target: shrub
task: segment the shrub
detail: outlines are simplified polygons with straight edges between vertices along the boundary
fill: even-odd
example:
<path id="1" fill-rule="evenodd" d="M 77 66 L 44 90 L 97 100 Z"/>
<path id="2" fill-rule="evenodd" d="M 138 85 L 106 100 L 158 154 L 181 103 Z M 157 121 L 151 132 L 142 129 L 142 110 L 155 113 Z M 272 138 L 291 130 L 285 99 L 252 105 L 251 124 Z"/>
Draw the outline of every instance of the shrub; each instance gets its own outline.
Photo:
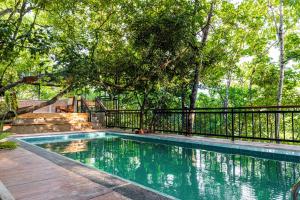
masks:
<path id="1" fill-rule="evenodd" d="M 5 149 L 10 150 L 18 148 L 17 147 L 17 146 L 16 142 L 8 141 L 4 141 L 6 142 L 1 142 L 0 145 L 0 149 Z"/>
<path id="2" fill-rule="evenodd" d="M 9 135 L 10 137 L 10 133 L 6 132 L 2 132 L 2 134 L 0 131 L 0 151 L 2 149 L 9 149 L 9 150 L 17 148 L 17 146 L 16 142 L 10 141 L 1 141 L 2 140 L 8 137 Z"/>
<path id="3" fill-rule="evenodd" d="M 9 132 L 3 132 L 1 133 L 0 131 L 0 142 L 3 138 L 4 139 L 11 135 Z"/>

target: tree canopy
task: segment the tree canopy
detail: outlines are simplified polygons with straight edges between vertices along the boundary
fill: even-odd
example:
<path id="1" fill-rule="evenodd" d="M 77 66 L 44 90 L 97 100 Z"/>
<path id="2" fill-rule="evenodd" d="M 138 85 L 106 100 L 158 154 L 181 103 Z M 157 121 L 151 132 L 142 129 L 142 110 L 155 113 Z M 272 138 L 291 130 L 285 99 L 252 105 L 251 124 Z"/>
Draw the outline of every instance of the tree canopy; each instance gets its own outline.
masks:
<path id="1" fill-rule="evenodd" d="M 112 96 L 119 96 L 122 108 L 179 108 L 244 106 L 281 105 L 299 104 L 300 100 L 300 13 L 300 2 L 293 0 L 183 0 L 155 0 L 151 1 L 133 0 L 124 1 L 86 0 L 6 0 L 0 2 L 0 93 L 8 99 L 14 96 L 18 99 L 37 98 L 36 87 L 41 86 L 41 99 L 55 99 L 69 92 L 80 94 L 84 91 L 89 91 L 95 95 L 105 92 Z M 279 103 L 278 94 L 283 98 Z"/>

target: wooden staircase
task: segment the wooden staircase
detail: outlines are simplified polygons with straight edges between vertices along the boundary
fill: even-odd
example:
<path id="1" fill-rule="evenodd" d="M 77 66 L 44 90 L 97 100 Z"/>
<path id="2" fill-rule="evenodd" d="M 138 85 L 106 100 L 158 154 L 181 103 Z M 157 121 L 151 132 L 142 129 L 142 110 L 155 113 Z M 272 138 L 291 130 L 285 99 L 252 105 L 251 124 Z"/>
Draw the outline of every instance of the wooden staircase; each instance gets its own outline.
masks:
<path id="1" fill-rule="evenodd" d="M 29 114 L 20 115 L 13 121 L 12 126 L 10 131 L 17 134 L 43 133 L 48 132 L 55 132 L 74 131 L 87 130 L 92 129 L 92 124 L 89 120 L 89 113 L 27 113 Z"/>
<path id="2" fill-rule="evenodd" d="M 89 101 L 91 102 L 86 101 L 82 96 L 80 102 L 81 107 L 80 111 L 84 113 L 89 113 L 90 115 L 90 120 L 93 129 L 100 129 L 105 127 L 105 111 L 107 110 L 101 99 L 97 97 L 94 102 Z"/>
<path id="3" fill-rule="evenodd" d="M 101 129 L 106 127 L 105 118 L 105 113 L 103 112 L 101 113 L 92 113 L 91 116 L 91 121 L 93 129 Z"/>

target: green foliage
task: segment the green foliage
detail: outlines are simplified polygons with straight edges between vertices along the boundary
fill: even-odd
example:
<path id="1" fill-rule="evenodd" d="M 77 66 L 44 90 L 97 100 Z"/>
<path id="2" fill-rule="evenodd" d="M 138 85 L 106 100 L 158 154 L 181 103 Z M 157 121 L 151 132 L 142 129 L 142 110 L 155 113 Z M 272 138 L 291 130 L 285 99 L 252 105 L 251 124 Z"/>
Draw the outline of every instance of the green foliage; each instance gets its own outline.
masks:
<path id="1" fill-rule="evenodd" d="M 10 133 L 6 132 L 0 132 L 0 150 L 2 149 L 6 149 L 11 150 L 17 148 L 17 143 L 12 141 L 3 141 L 3 140 L 11 135 Z"/>
<path id="2" fill-rule="evenodd" d="M 0 14 L 0 88 L 16 81 L 25 76 L 42 74 L 49 75 L 37 82 L 42 85 L 41 99 L 49 99 L 61 89 L 50 85 L 63 86 L 73 83 L 74 87 L 74 94 L 88 93 L 87 89 L 94 93 L 90 97 L 104 91 L 113 96 L 118 95 L 123 104 L 122 108 L 139 108 L 143 105 L 147 108 L 179 108 L 184 105 L 188 106 L 194 77 L 195 66 L 200 65 L 200 84 L 204 86 L 206 91 L 199 90 L 197 107 L 221 107 L 228 101 L 228 106 L 275 105 L 279 75 L 276 36 L 272 13 L 267 1 L 244 0 L 237 2 L 228 0 L 180 1 L 175 0 L 149 1 L 132 0 L 128 2 L 118 1 L 102 1 L 90 0 L 16 1 L 8 0 L 0 3 L 0 12 L 10 9 L 6 14 Z M 285 1 L 284 12 L 286 75 L 285 74 L 283 104 L 300 104 L 299 83 L 300 50 L 299 24 L 300 3 L 292 1 Z M 16 110 L 17 100 L 23 98 L 37 98 L 37 85 L 21 85 L 6 92 L 5 97 L 8 103 L 0 110 Z M 206 45 L 201 43 L 211 3 L 215 3 Z M 278 1 L 271 0 L 270 3 L 276 12 Z"/>
<path id="3" fill-rule="evenodd" d="M 2 140 L 10 136 L 11 134 L 8 132 L 3 132 L 1 133 L 0 134 L 0 140 Z"/>
<path id="4" fill-rule="evenodd" d="M 2 149 L 11 150 L 16 149 L 18 145 L 14 142 L 10 141 L 6 141 L 4 142 L 0 142 L 0 151 Z"/>

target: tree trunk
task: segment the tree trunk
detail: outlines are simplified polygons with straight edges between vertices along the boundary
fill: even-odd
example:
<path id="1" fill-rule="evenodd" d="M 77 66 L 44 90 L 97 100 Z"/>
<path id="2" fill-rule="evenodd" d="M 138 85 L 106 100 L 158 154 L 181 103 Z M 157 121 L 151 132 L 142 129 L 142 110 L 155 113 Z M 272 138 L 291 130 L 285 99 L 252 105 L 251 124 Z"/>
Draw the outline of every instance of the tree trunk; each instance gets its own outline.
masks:
<path id="1" fill-rule="evenodd" d="M 181 90 L 181 107 L 183 110 L 186 106 L 185 102 L 186 104 L 186 86 L 183 82 Z"/>
<path id="2" fill-rule="evenodd" d="M 280 73 L 278 89 L 277 98 L 277 105 L 280 106 L 281 106 L 282 102 L 282 98 L 284 79 L 284 73 L 285 69 L 284 62 L 284 41 L 283 24 L 283 0 L 281 0 L 280 3 L 280 22 L 278 32 L 278 39 L 280 47 L 280 56 L 279 60 L 280 66 Z"/>
<path id="3" fill-rule="evenodd" d="M 248 94 L 249 98 L 250 106 L 253 106 L 253 93 L 252 89 L 253 83 L 253 77 L 256 70 L 254 69 L 256 68 L 253 68 L 251 74 L 249 84 L 248 90 Z"/>
<path id="4" fill-rule="evenodd" d="M 143 130 L 144 126 L 144 106 L 142 106 L 140 110 L 140 124 L 139 129 L 142 130 Z"/>
<path id="5" fill-rule="evenodd" d="M 201 62 L 195 64 L 194 77 L 192 83 L 192 91 L 190 97 L 190 105 L 188 117 L 188 125 L 187 130 L 188 128 L 187 134 L 191 134 L 192 133 L 194 117 L 195 105 L 196 105 L 197 95 L 198 86 L 200 79 L 200 70 L 202 66 L 202 63 Z M 202 30 L 203 33 L 201 41 L 201 46 L 198 48 L 196 48 L 198 53 L 205 47 L 207 39 L 209 32 L 210 27 L 213 14 L 214 7 L 215 1 L 212 1 L 210 7 L 209 13 L 208 14 L 206 23 Z"/>
<path id="6" fill-rule="evenodd" d="M 248 93 L 249 97 L 250 106 L 253 106 L 253 97 L 252 90 L 253 80 L 251 76 L 249 83 Z"/>
<path id="7" fill-rule="evenodd" d="M 185 133 L 188 131 L 187 128 L 187 121 L 186 117 L 188 116 L 186 116 L 187 108 L 185 103 L 186 101 L 186 89 L 187 89 L 185 84 L 183 82 L 182 86 L 181 97 L 181 106 L 182 110 L 181 117 L 181 131 Z"/>
<path id="8" fill-rule="evenodd" d="M 283 0 L 280 0 L 280 5 L 279 10 L 280 18 L 278 32 L 278 39 L 280 47 L 280 58 L 279 56 L 280 71 L 279 82 L 277 96 L 277 106 L 281 106 L 282 104 L 282 97 L 284 82 L 285 63 L 284 58 L 284 38 L 283 19 Z M 280 116 L 279 112 L 276 116 L 276 136 L 275 134 L 276 139 L 279 139 L 280 135 Z M 281 110 L 280 108 L 277 110 Z"/>
<path id="9" fill-rule="evenodd" d="M 199 74 L 200 69 L 200 65 L 196 65 L 194 75 L 194 79 L 192 88 L 192 92 L 190 96 L 190 105 L 188 117 L 187 130 L 187 134 L 191 134 L 192 133 L 194 118 L 194 114 L 196 105 L 197 95 L 198 86 L 200 79 L 199 81 L 200 74 Z"/>
<path id="10" fill-rule="evenodd" d="M 231 74 L 228 74 L 228 77 L 226 83 L 226 92 L 224 102 L 224 108 L 228 108 L 229 102 L 229 92 L 231 84 Z"/>
<path id="11" fill-rule="evenodd" d="M 140 107 L 140 127 L 139 127 L 141 131 L 144 129 L 144 122 L 145 108 L 147 100 L 147 93 L 144 93 L 143 101 Z"/>

